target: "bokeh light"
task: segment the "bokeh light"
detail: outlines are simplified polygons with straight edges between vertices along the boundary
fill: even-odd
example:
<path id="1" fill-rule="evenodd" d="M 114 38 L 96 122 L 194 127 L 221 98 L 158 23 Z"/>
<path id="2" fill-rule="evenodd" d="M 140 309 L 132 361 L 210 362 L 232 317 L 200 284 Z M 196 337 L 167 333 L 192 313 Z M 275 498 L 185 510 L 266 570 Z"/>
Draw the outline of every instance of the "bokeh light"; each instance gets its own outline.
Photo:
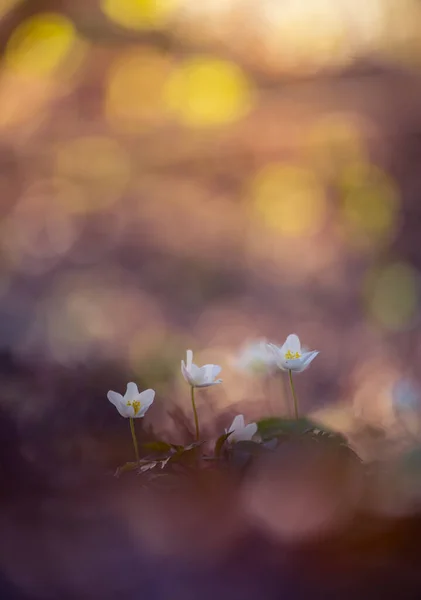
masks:
<path id="1" fill-rule="evenodd" d="M 60 70 L 60 76 L 65 72 L 73 71 L 80 63 L 83 44 L 79 37 L 73 24 L 69 19 L 58 13 L 39 13 L 22 22 L 13 32 L 7 43 L 5 58 L 6 66 L 17 74 L 34 77 L 51 75 Z"/>
<path id="2" fill-rule="evenodd" d="M 349 167 L 343 170 L 339 183 L 339 190 L 344 228 L 347 233 L 349 244 L 357 246 L 374 246 L 389 241 L 396 232 L 400 223 L 400 197 L 398 189 L 390 176 L 372 165 L 361 163 Z"/>
<path id="3" fill-rule="evenodd" d="M 165 90 L 165 99 L 168 107 L 181 122 L 189 126 L 206 126 L 221 125 L 237 121 L 242 118 L 248 113 L 252 106 L 254 96 L 251 83 L 241 69 L 234 63 L 214 58 L 203 56 L 197 56 L 180 63 L 174 70 L 170 77 Z"/>
<path id="4" fill-rule="evenodd" d="M 420 299 L 420 280 L 418 271 L 408 264 L 400 262 L 394 262 L 390 264 L 375 267 L 368 273 L 366 282 L 364 299 L 368 312 L 375 321 L 387 330 L 396 331 L 408 329 L 415 324 L 415 319 L 419 313 Z"/>
<path id="5" fill-rule="evenodd" d="M 125 28 L 134 30 L 155 29 L 161 28 L 167 24 L 180 0 L 101 0 L 101 7 L 105 15 L 112 21 Z"/>
<path id="6" fill-rule="evenodd" d="M 164 89 L 170 73 L 171 59 L 167 56 L 152 49 L 134 48 L 118 55 L 112 63 L 109 71 L 105 102 L 105 116 L 112 127 L 119 131 L 132 134 L 142 130 L 149 125 L 159 124 L 165 114 Z"/>
<path id="7" fill-rule="evenodd" d="M 251 183 L 251 197 L 255 215 L 262 220 L 265 225 L 286 236 L 295 236 L 312 235 L 320 230 L 326 218 L 327 205 L 323 188 L 312 171 L 301 166 L 290 164 L 269 164 L 256 174 Z"/>

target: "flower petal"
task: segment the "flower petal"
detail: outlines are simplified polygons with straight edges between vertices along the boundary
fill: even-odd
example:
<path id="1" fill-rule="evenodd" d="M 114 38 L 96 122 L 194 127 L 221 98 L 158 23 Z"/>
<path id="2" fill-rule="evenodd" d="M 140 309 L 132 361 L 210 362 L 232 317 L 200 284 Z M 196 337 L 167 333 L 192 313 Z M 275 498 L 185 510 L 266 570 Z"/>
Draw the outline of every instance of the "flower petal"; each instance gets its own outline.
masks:
<path id="1" fill-rule="evenodd" d="M 302 358 L 298 358 L 300 359 L 283 359 L 283 364 L 285 369 L 297 372 L 300 372 L 305 369 L 304 364 Z"/>
<path id="2" fill-rule="evenodd" d="M 190 370 L 193 362 L 193 354 L 192 350 L 188 349 L 186 352 L 186 366 L 188 370 Z"/>
<path id="3" fill-rule="evenodd" d="M 243 429 L 245 425 L 244 416 L 241 414 L 235 417 L 228 431 L 236 431 L 240 429 Z"/>
<path id="4" fill-rule="evenodd" d="M 182 360 L 181 363 L 181 371 L 184 378 L 189 385 L 193 386 L 195 385 L 194 382 L 193 378 L 190 372 L 187 368 L 184 362 L 184 360 Z"/>
<path id="5" fill-rule="evenodd" d="M 148 389 L 139 394 L 137 400 L 141 402 L 141 407 L 138 414 L 135 416 L 139 417 L 143 417 L 154 401 L 155 393 L 154 389 Z"/>
<path id="6" fill-rule="evenodd" d="M 127 385 L 127 389 L 124 398 L 125 402 L 131 401 L 129 402 L 131 402 L 136 399 L 139 394 L 138 388 L 136 384 L 133 382 L 129 382 Z"/>
<path id="7" fill-rule="evenodd" d="M 200 368 L 200 373 L 201 383 L 208 385 L 214 383 L 214 381 L 217 376 L 221 371 L 221 367 L 217 365 L 211 364 L 206 364 Z"/>
<path id="8" fill-rule="evenodd" d="M 117 407 L 121 404 L 123 403 L 123 397 L 121 394 L 111 390 L 107 392 L 107 396 L 108 400 L 115 406 Z"/>
<path id="9" fill-rule="evenodd" d="M 271 352 L 273 356 L 275 362 L 279 367 L 279 362 L 284 356 L 283 346 L 279 347 L 274 344 L 268 342 L 267 346 L 270 353 Z"/>
<path id="10" fill-rule="evenodd" d="M 296 334 L 289 334 L 283 346 L 283 347 L 287 353 L 288 350 L 294 354 L 297 353 L 295 352 L 301 353 L 301 344 L 299 338 Z"/>
<path id="11" fill-rule="evenodd" d="M 128 418 L 134 418 L 138 415 L 135 414 L 135 411 L 132 405 L 130 406 L 126 406 L 128 405 L 124 404 L 121 406 L 121 410 L 119 410 L 120 413 L 123 417 Z"/>
<path id="12" fill-rule="evenodd" d="M 205 365 L 200 368 L 201 379 L 202 384 L 209 384 L 213 383 L 214 378 L 213 375 L 213 366 L 215 365 L 209 364 Z"/>
<path id="13" fill-rule="evenodd" d="M 118 393 L 113 391 L 109 391 L 107 395 L 110 402 L 114 405 L 121 416 L 126 418 L 130 415 L 128 409 L 133 407 L 127 407 L 122 395 Z"/>
<path id="14" fill-rule="evenodd" d="M 255 423 L 253 422 L 244 427 L 244 431 L 247 436 L 247 439 L 251 439 L 257 432 L 258 428 L 257 423 Z"/>
<path id="15" fill-rule="evenodd" d="M 303 355 L 301 361 L 302 359 L 303 365 L 303 370 L 308 368 L 310 364 L 316 357 L 319 353 L 319 351 L 311 351 L 313 352 L 308 352 Z"/>

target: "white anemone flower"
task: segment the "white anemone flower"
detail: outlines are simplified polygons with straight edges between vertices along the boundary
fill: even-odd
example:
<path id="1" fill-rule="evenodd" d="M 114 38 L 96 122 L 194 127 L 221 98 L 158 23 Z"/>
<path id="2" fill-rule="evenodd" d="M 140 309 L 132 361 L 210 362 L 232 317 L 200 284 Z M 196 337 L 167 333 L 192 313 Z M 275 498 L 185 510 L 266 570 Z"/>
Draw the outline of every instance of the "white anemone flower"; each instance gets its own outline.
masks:
<path id="1" fill-rule="evenodd" d="M 280 347 L 270 344 L 269 347 L 272 351 L 276 360 L 276 364 L 280 369 L 295 372 L 301 372 L 305 370 L 319 353 L 318 351 L 308 351 L 301 347 L 301 344 L 299 338 L 296 334 L 290 334 L 287 338 L 284 344 Z"/>
<path id="2" fill-rule="evenodd" d="M 237 415 L 234 419 L 229 429 L 226 430 L 226 434 L 231 433 L 231 434 L 228 438 L 228 442 L 235 443 L 241 441 L 250 441 L 256 433 L 258 428 L 257 424 L 253 422 L 247 425 L 245 425 L 244 415 Z"/>
<path id="3" fill-rule="evenodd" d="M 274 354 L 266 340 L 257 340 L 257 341 L 249 343 L 243 346 L 238 355 L 235 362 L 235 367 L 244 372 L 254 375 L 262 375 L 269 374 L 277 365 L 276 359 Z"/>
<path id="4" fill-rule="evenodd" d="M 155 393 L 154 389 L 148 389 L 140 393 L 136 384 L 130 381 L 127 385 L 127 389 L 125 395 L 123 396 L 119 393 L 110 390 L 107 395 L 108 400 L 116 407 L 120 415 L 126 418 L 140 418 L 144 417 L 147 411 L 154 401 Z"/>
<path id="5" fill-rule="evenodd" d="M 207 364 L 201 367 L 199 367 L 193 363 L 193 354 L 192 350 L 187 350 L 186 357 L 186 364 L 183 359 L 181 362 L 181 371 L 184 378 L 191 387 L 198 388 L 207 387 L 222 383 L 222 379 L 216 379 L 221 370 L 220 366 L 212 364 Z"/>

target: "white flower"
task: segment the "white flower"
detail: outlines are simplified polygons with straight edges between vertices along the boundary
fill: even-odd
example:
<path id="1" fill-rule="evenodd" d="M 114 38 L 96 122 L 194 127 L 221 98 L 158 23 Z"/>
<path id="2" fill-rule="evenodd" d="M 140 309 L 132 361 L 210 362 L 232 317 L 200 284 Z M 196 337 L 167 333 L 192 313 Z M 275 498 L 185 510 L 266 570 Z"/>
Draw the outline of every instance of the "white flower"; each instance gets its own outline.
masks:
<path id="1" fill-rule="evenodd" d="M 108 400 L 116 407 L 120 415 L 126 418 L 142 418 L 154 401 L 155 391 L 151 389 L 148 389 L 140 393 L 136 384 L 132 382 L 127 384 L 127 389 L 124 397 L 119 393 L 110 390 L 107 395 Z"/>
<path id="2" fill-rule="evenodd" d="M 299 338 L 296 334 L 290 334 L 281 348 L 272 344 L 268 344 L 274 354 L 276 361 L 278 367 L 283 370 L 288 370 L 296 372 L 300 372 L 305 370 L 319 353 L 318 351 L 307 351 L 302 348 Z"/>
<path id="3" fill-rule="evenodd" d="M 266 340 L 260 340 L 246 344 L 241 350 L 235 362 L 235 366 L 240 370 L 256 375 L 261 374 L 268 374 L 276 365 L 276 359 L 274 353 L 270 348 Z"/>
<path id="4" fill-rule="evenodd" d="M 256 423 L 252 423 L 245 425 L 244 415 L 237 415 L 234 419 L 229 429 L 226 430 L 226 433 L 232 432 L 228 438 L 228 442 L 235 443 L 241 441 L 250 441 L 257 431 L 258 427 Z"/>
<path id="5" fill-rule="evenodd" d="M 186 382 L 193 387 L 208 387 L 217 384 L 222 383 L 222 379 L 216 379 L 221 370 L 220 366 L 212 364 L 207 364 L 201 367 L 199 367 L 193 363 L 193 354 L 192 350 L 187 350 L 186 357 L 186 364 L 183 359 L 181 362 L 181 371 Z"/>

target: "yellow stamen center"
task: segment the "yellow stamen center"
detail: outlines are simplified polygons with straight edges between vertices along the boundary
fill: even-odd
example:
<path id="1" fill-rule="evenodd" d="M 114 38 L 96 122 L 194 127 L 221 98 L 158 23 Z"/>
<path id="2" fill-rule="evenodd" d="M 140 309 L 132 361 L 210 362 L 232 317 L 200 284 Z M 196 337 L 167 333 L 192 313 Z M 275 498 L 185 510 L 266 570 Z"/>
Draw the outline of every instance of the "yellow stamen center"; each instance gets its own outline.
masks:
<path id="1" fill-rule="evenodd" d="M 294 353 L 290 351 L 292 350 L 288 350 L 285 354 L 285 359 L 297 359 L 301 358 L 301 354 L 298 352 L 296 352 Z"/>
<path id="2" fill-rule="evenodd" d="M 134 414 L 136 415 L 139 412 L 141 405 L 140 401 L 127 401 L 126 405 L 128 406 L 132 406 L 134 410 Z"/>

